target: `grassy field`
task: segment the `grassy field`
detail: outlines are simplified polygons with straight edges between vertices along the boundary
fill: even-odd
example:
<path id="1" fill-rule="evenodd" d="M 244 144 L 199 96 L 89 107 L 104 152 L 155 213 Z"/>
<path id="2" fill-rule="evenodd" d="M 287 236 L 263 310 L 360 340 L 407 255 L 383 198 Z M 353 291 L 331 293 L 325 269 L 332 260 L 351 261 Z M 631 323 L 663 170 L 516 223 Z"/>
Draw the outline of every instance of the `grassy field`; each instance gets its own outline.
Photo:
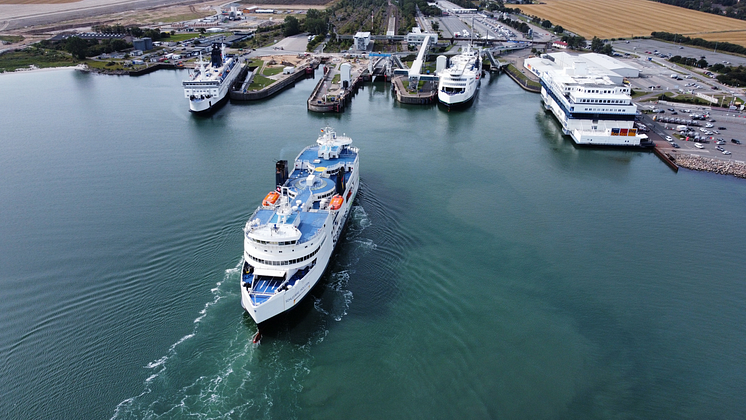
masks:
<path id="1" fill-rule="evenodd" d="M 265 77 L 259 74 L 255 74 L 251 84 L 246 88 L 250 91 L 253 90 L 259 90 L 275 82 L 274 80 Z"/>
<path id="2" fill-rule="evenodd" d="M 0 55 L 0 72 L 9 71 L 14 71 L 20 68 L 28 68 L 32 65 L 41 68 L 75 66 L 79 61 L 75 60 L 70 54 L 58 51 L 35 48 L 28 50 L 11 52 Z"/>
<path id="3" fill-rule="evenodd" d="M 571 31 L 590 39 L 594 36 L 604 39 L 617 38 L 626 38 L 634 36 L 648 36 L 654 31 L 661 31 L 684 34 L 691 37 L 697 37 L 714 41 L 725 41 L 746 46 L 746 21 L 739 20 L 655 2 L 648 0 L 542 0 L 543 4 L 517 5 L 524 13 L 546 19 Z"/>
<path id="4" fill-rule="evenodd" d="M 276 67 L 271 67 L 265 66 L 264 70 L 263 70 L 262 74 L 266 76 L 273 76 L 278 74 L 282 72 L 283 71 L 283 67 L 282 66 Z"/>
<path id="5" fill-rule="evenodd" d="M 10 43 L 14 43 L 22 41 L 26 38 L 22 36 L 4 35 L 0 35 L 0 41 L 5 41 Z"/>

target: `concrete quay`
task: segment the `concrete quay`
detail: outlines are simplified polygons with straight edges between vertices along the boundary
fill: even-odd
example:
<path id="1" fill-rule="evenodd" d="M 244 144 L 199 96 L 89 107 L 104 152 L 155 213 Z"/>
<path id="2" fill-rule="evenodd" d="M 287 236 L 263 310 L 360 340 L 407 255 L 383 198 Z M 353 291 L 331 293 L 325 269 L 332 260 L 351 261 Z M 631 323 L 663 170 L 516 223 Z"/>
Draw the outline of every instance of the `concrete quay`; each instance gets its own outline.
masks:
<path id="1" fill-rule="evenodd" d="M 242 90 L 242 85 L 247 85 L 251 83 L 250 79 L 254 74 L 246 69 L 244 73 L 240 75 L 229 93 L 231 101 L 253 101 L 263 99 L 271 96 L 281 91 L 286 88 L 294 85 L 296 81 L 308 77 L 312 77 L 314 69 L 320 64 L 314 60 L 309 63 L 298 68 L 292 73 L 288 75 L 284 75 L 273 83 L 259 90 Z"/>
<path id="2" fill-rule="evenodd" d="M 412 92 L 405 88 L 403 84 L 404 76 L 398 76 L 393 79 L 392 87 L 396 95 L 397 102 L 408 104 L 427 105 L 437 102 L 437 85 L 432 81 L 427 81 L 421 90 Z"/>
<path id="3" fill-rule="evenodd" d="M 345 87 L 340 79 L 334 77 L 340 74 L 340 68 L 343 63 L 338 59 L 334 59 L 332 63 L 326 63 L 324 70 L 324 75 L 318 83 L 307 101 L 307 108 L 309 111 L 322 113 L 331 112 L 343 112 L 346 106 L 350 103 L 351 99 L 368 76 L 367 73 L 367 60 L 356 61 L 352 62 L 348 61 L 343 62 L 352 65 L 349 85 Z"/>

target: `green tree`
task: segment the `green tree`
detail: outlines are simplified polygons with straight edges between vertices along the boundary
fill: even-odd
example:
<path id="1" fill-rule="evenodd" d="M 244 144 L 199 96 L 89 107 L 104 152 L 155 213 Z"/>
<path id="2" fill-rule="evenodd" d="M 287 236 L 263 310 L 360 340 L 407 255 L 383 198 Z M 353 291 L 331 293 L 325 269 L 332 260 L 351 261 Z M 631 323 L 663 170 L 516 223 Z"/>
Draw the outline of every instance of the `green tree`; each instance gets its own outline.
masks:
<path id="1" fill-rule="evenodd" d="M 284 28 L 283 32 L 285 36 L 291 36 L 297 34 L 301 32 L 300 28 L 300 24 L 297 18 L 293 16 L 287 15 L 284 20 Z"/>
<path id="2" fill-rule="evenodd" d="M 605 44 L 601 49 L 601 53 L 609 56 L 613 55 L 613 46 L 612 48 L 611 44 Z"/>
<path id="3" fill-rule="evenodd" d="M 562 34 L 564 32 L 564 28 L 562 26 L 558 25 L 557 24 L 554 28 L 554 32 L 557 34 Z"/>
<path id="4" fill-rule="evenodd" d="M 85 59 L 88 47 L 88 43 L 84 40 L 78 37 L 73 36 L 68 38 L 66 42 L 65 49 L 75 57 L 79 59 Z"/>
<path id="5" fill-rule="evenodd" d="M 697 62 L 697 66 L 701 68 L 705 68 L 708 67 L 708 63 L 705 59 L 701 59 Z"/>
<path id="6" fill-rule="evenodd" d="M 546 19 L 542 21 L 541 26 L 544 28 L 548 29 L 552 27 L 552 23 L 547 19 Z"/>
<path id="7" fill-rule="evenodd" d="M 602 52 L 603 45 L 604 45 L 602 40 L 595 36 L 593 37 L 591 44 L 591 51 L 598 53 Z"/>

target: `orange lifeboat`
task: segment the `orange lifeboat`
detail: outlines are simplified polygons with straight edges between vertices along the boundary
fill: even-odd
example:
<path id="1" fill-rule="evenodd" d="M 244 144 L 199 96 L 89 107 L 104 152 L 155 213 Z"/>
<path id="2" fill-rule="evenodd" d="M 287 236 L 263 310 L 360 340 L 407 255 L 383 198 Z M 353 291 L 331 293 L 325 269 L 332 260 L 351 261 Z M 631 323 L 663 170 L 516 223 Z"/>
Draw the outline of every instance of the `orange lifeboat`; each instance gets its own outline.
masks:
<path id="1" fill-rule="evenodd" d="M 271 206 L 275 204 L 280 195 L 277 191 L 273 191 L 269 193 L 266 196 L 263 201 L 263 206 Z"/>
<path id="2" fill-rule="evenodd" d="M 336 195 L 332 197 L 330 205 L 330 210 L 336 210 L 340 209 L 344 201 L 343 197 L 340 195 Z"/>

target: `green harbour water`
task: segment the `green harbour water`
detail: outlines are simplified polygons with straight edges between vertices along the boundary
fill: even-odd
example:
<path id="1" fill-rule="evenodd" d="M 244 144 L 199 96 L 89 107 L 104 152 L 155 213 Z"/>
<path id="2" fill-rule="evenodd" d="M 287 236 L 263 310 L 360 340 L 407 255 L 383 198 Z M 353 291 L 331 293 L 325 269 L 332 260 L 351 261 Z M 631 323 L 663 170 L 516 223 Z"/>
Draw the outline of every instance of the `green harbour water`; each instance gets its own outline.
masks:
<path id="1" fill-rule="evenodd" d="M 184 71 L 161 71 L 137 78 L 105 76 L 66 70 L 0 76 L 0 254 L 0 419 L 247 419 L 422 419 L 445 418 L 554 419 L 741 419 L 746 411 L 746 183 L 739 179 L 685 170 L 674 173 L 648 151 L 576 148 L 562 135 L 556 121 L 541 108 L 539 95 L 524 92 L 506 76 L 486 76 L 474 104 L 463 112 L 396 104 L 386 83 L 366 84 L 343 114 L 324 115 L 307 112 L 306 101 L 318 79 L 308 79 L 264 102 L 228 104 L 208 118 L 190 115 L 180 84 Z M 343 237 L 320 284 L 278 331 L 264 337 L 259 347 L 250 343 L 257 327 L 240 306 L 239 279 L 243 224 L 274 184 L 274 161 L 294 158 L 327 124 L 352 137 L 360 151 L 361 189 Z"/>

